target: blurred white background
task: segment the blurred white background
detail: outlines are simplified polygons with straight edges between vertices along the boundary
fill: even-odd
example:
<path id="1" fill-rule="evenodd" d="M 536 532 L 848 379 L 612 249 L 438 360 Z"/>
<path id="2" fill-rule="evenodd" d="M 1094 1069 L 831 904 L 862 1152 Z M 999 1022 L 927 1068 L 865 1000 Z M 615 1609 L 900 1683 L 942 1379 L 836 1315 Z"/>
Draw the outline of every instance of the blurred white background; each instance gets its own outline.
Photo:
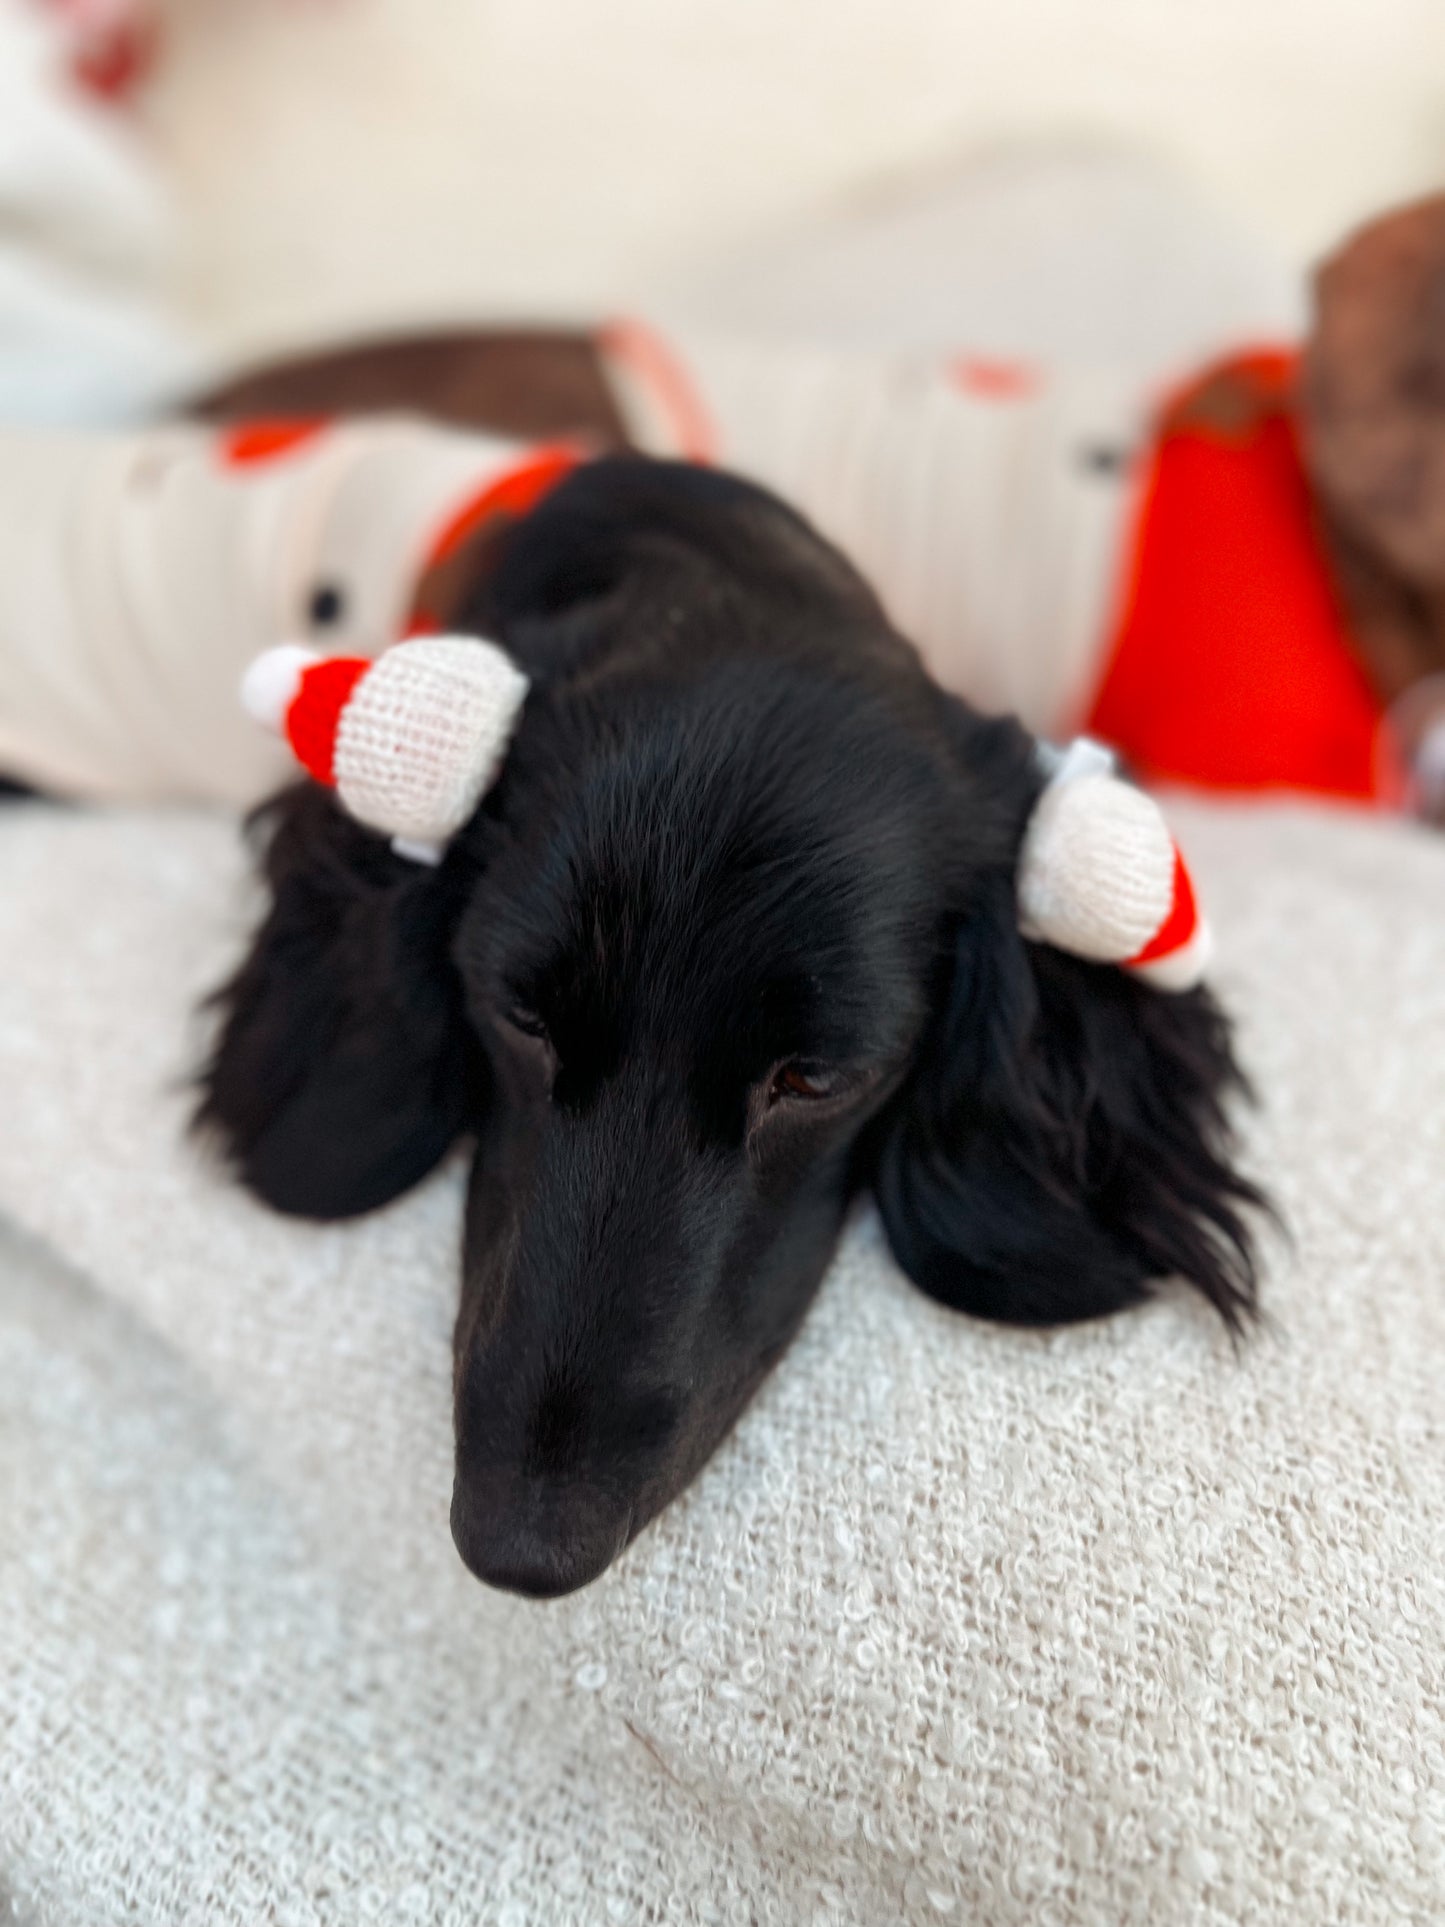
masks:
<path id="1" fill-rule="evenodd" d="M 181 271 L 187 308 L 233 346 L 258 347 L 370 321 L 497 312 L 592 314 L 701 277 L 727 286 L 717 264 L 818 219 L 881 206 L 948 177 L 977 154 L 1040 138 L 1087 150 L 1122 146 L 1178 165 L 1220 212 L 1282 261 L 1301 266 L 1362 214 L 1445 181 L 1445 6 L 1434 0 L 668 0 L 172 0 L 168 52 L 148 113 L 150 137 L 173 172 L 190 221 Z"/>

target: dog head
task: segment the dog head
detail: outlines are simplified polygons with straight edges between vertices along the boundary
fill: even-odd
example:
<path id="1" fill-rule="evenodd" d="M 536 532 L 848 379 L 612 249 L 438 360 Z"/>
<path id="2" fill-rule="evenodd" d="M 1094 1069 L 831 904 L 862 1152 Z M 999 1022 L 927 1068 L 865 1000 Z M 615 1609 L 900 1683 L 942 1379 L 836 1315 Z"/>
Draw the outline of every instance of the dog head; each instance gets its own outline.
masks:
<path id="1" fill-rule="evenodd" d="M 541 1596 L 591 1580 L 700 1468 L 786 1345 L 815 1295 L 853 1194 L 871 1187 L 899 1262 L 923 1289 L 960 1310 L 1036 1324 L 1094 1316 L 1139 1300 L 1154 1277 L 1183 1273 L 1233 1322 L 1252 1303 L 1253 1267 L 1241 1209 L 1254 1195 L 1228 1162 L 1222 1099 L 1236 1076 L 1224 1019 L 1203 989 L 1163 995 L 1127 973 L 1025 940 L 1015 897 L 1020 847 L 1043 782 L 1034 744 L 1014 722 L 980 718 L 933 685 L 844 561 L 772 498 L 720 476 L 626 461 L 586 468 L 522 526 L 474 608 L 478 629 L 502 638 L 533 684 L 500 778 L 434 868 L 408 863 L 310 786 L 271 807 L 266 860 L 273 906 L 232 986 L 202 1110 L 251 1188 L 283 1211 L 337 1218 L 381 1205 L 423 1176 L 460 1135 L 474 1139 L 455 1350 L 455 1541 L 482 1579 Z"/>

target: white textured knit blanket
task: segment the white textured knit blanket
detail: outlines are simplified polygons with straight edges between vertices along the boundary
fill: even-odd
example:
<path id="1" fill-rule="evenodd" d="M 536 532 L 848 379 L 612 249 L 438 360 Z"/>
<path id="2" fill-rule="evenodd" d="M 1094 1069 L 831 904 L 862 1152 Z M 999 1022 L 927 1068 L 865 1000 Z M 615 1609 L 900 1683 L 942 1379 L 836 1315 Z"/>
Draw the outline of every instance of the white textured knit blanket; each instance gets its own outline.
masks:
<path id="1" fill-rule="evenodd" d="M 1025 1927 L 1424 1922 L 1445 1917 L 1445 967 L 1445 845 L 1403 826 L 1295 810 L 1179 812 L 1222 942 L 1221 976 L 1265 1101 L 1249 1147 L 1290 1214 L 1297 1244 L 1268 1266 L 1269 1327 L 1236 1357 L 1207 1312 L 1179 1293 L 1099 1328 L 1033 1335 L 955 1319 L 904 1284 L 863 1216 L 798 1343 L 697 1485 L 591 1590 L 541 1607 L 477 1587 L 449 1545 L 450 1345 L 459 1170 L 366 1223 L 314 1230 L 267 1215 L 203 1167 L 181 1138 L 188 1010 L 234 956 L 244 920 L 236 832 L 217 819 L 69 812 L 25 805 L 0 814 L 0 1207 L 66 1261 L 52 1267 L 0 1246 L 0 1878 L 24 1927 L 302 1927 L 302 1923 L 952 1923 Z"/>

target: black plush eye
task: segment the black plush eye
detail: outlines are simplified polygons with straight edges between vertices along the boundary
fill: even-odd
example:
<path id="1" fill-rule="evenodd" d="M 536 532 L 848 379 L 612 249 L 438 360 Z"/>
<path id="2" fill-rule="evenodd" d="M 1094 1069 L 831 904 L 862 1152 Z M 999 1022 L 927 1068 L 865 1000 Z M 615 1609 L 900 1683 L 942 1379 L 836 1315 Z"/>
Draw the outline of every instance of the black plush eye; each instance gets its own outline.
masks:
<path id="1" fill-rule="evenodd" d="M 843 1087 L 844 1081 L 840 1074 L 823 1068 L 794 1061 L 782 1065 L 774 1072 L 768 1091 L 769 1105 L 785 1100 L 818 1101 L 836 1096 Z"/>
<path id="2" fill-rule="evenodd" d="M 320 583 L 313 589 L 309 604 L 309 617 L 312 626 L 318 628 L 334 627 L 342 620 L 346 609 L 344 592 L 334 583 Z"/>

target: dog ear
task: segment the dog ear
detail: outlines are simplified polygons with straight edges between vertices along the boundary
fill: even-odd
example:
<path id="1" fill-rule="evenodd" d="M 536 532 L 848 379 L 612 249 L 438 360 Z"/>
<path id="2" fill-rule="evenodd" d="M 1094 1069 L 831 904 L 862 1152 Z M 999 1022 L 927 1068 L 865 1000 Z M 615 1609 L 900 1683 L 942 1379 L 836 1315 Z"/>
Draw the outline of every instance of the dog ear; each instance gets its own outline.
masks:
<path id="1" fill-rule="evenodd" d="M 441 1160 L 480 1098 L 480 1069 L 462 1017 L 460 986 L 447 960 L 447 943 L 456 907 L 448 872 L 409 862 L 344 814 L 330 793 L 307 783 L 283 794 L 259 814 L 256 827 L 267 838 L 263 867 L 272 902 L 243 967 L 213 1000 L 221 1014 L 218 1040 L 203 1076 L 196 1126 L 217 1138 L 246 1186 L 279 1211 L 321 1219 L 345 1218 L 384 1204 L 420 1180 Z"/>
<path id="2" fill-rule="evenodd" d="M 1243 1085 L 1224 1015 L 1206 989 L 1162 993 L 1113 965 L 1091 963 L 1021 937 L 1013 877 L 996 873 L 957 930 L 950 979 L 913 1080 L 881 1145 L 874 1188 L 892 1248 L 901 1266 L 925 1292 L 956 1309 L 1007 1322 L 1042 1325 L 1103 1315 L 1147 1297 L 1151 1280 L 1179 1274 L 1201 1289 L 1231 1328 L 1239 1328 L 1255 1305 L 1255 1261 L 1245 1210 L 1264 1201 L 1232 1165 L 1224 1100 Z"/>

